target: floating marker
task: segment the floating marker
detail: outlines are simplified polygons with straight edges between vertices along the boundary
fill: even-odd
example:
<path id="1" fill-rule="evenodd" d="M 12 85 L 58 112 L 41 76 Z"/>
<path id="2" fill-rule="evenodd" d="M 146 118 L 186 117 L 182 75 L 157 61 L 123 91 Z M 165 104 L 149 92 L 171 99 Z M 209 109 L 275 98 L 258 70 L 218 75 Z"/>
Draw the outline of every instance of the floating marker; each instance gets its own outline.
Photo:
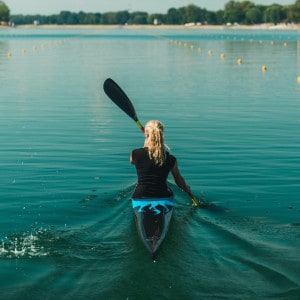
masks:
<path id="1" fill-rule="evenodd" d="M 12 57 L 12 52 L 8 52 L 7 54 L 8 58 Z"/>
<path id="2" fill-rule="evenodd" d="M 287 46 L 287 43 L 285 42 L 284 41 L 283 46 Z"/>
<path id="3" fill-rule="evenodd" d="M 222 58 L 220 59 L 224 59 L 225 58 L 225 54 L 223 52 L 220 57 Z"/>
<path id="4" fill-rule="evenodd" d="M 212 54 L 212 50 L 208 50 L 208 54 L 211 55 Z"/>
<path id="5" fill-rule="evenodd" d="M 300 76 L 297 77 L 297 81 L 300 85 Z"/>
<path id="6" fill-rule="evenodd" d="M 241 58 L 240 57 L 237 61 L 238 64 L 242 64 L 243 63 Z"/>
<path id="7" fill-rule="evenodd" d="M 200 47 L 198 47 L 198 51 L 201 52 L 202 50 L 202 48 Z"/>
<path id="8" fill-rule="evenodd" d="M 261 69 L 264 73 L 267 69 L 267 68 L 264 64 Z"/>

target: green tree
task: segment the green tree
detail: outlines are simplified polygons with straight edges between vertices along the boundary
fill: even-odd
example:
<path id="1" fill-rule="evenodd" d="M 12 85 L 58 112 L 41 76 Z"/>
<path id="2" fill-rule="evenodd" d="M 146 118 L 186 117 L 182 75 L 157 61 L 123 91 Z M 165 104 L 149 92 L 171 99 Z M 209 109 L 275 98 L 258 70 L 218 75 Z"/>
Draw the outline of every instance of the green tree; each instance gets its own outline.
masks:
<path id="1" fill-rule="evenodd" d="M 205 18 L 206 10 L 202 9 L 201 8 L 194 5 L 188 5 L 186 8 L 186 14 L 187 22 L 189 23 L 191 22 L 198 23 L 196 22 L 200 23 L 205 21 Z"/>
<path id="2" fill-rule="evenodd" d="M 92 13 L 87 13 L 84 20 L 84 24 L 95 24 L 93 25 L 99 24 L 99 21 L 100 19 L 96 14 Z"/>
<path id="3" fill-rule="evenodd" d="M 7 5 L 2 1 L 0 1 L 0 22 L 8 22 L 9 20 L 10 15 L 10 11 Z"/>
<path id="4" fill-rule="evenodd" d="M 69 25 L 73 24 L 75 25 L 79 24 L 78 18 L 78 14 L 73 13 L 69 11 L 61 11 L 57 18 L 57 24 L 61 25 L 65 24 Z"/>
<path id="5" fill-rule="evenodd" d="M 239 8 L 243 11 L 244 14 L 250 9 L 254 7 L 255 7 L 254 3 L 253 3 L 249 1 L 241 1 L 243 2 L 238 2 L 237 4 Z"/>
<path id="6" fill-rule="evenodd" d="M 117 20 L 117 24 L 126 24 L 128 21 L 130 17 L 130 15 L 128 11 L 119 11 L 121 12 L 117 12 L 116 18 Z"/>
<path id="7" fill-rule="evenodd" d="M 101 23 L 103 24 L 114 25 L 123 25 L 127 23 L 130 17 L 130 15 L 128 11 L 120 11 L 118 12 L 111 12 L 105 13 L 102 15 L 102 19 Z M 101 19 L 99 18 L 98 18 L 99 20 Z"/>
<path id="8" fill-rule="evenodd" d="M 86 24 L 88 18 L 88 14 L 82 11 L 81 11 L 77 14 L 78 20 L 78 24 Z"/>
<path id="9" fill-rule="evenodd" d="M 246 11 L 245 18 L 246 25 L 247 24 L 257 24 L 262 23 L 263 19 L 263 13 L 261 9 L 258 8 L 260 7 L 251 7 L 250 9 Z"/>
<path id="10" fill-rule="evenodd" d="M 216 13 L 216 18 L 217 24 L 222 25 L 220 24 L 224 24 L 225 21 L 224 16 L 224 10 L 218 10 Z"/>
<path id="11" fill-rule="evenodd" d="M 215 25 L 219 24 L 218 21 L 217 13 L 211 11 L 207 11 L 205 15 L 205 23 Z"/>
<path id="12" fill-rule="evenodd" d="M 134 12 L 130 14 L 130 19 L 129 17 L 128 24 L 144 25 L 149 23 L 147 22 L 148 14 L 146 12 Z"/>
<path id="13" fill-rule="evenodd" d="M 119 24 L 117 22 L 117 13 L 115 12 L 107 12 L 102 15 L 102 23 L 105 24 L 111 25 L 115 24 Z"/>
<path id="14" fill-rule="evenodd" d="M 244 13 L 242 9 L 237 2 L 236 2 L 232 0 L 225 4 L 224 15 L 224 21 L 227 23 L 236 23 L 234 22 L 241 23 L 244 19 Z"/>
<path id="15" fill-rule="evenodd" d="M 300 0 L 297 0 L 294 5 L 291 6 L 288 11 L 288 15 L 289 19 L 296 23 L 300 23 Z"/>
<path id="16" fill-rule="evenodd" d="M 190 23 L 198 23 L 205 22 L 205 20 L 206 10 L 191 4 L 185 7 L 182 7 L 178 9 L 179 17 L 181 24 Z"/>
<path id="17" fill-rule="evenodd" d="M 180 14 L 176 8 L 170 8 L 167 13 L 166 18 L 166 24 L 180 24 L 182 23 L 181 19 L 181 15 Z"/>
<path id="18" fill-rule="evenodd" d="M 269 23 L 273 23 L 276 25 L 281 21 L 287 17 L 286 12 L 283 8 L 283 7 L 277 4 L 274 4 L 266 8 L 264 15 L 264 22 Z"/>

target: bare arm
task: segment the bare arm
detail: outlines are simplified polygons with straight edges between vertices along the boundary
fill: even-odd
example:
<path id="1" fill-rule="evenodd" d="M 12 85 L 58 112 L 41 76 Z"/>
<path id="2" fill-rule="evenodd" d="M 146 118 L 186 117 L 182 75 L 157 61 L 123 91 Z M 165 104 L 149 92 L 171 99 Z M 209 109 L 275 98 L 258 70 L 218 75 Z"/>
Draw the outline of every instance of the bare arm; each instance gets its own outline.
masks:
<path id="1" fill-rule="evenodd" d="M 180 188 L 185 192 L 191 196 L 192 196 L 191 190 L 189 186 L 186 184 L 185 180 L 181 174 L 178 168 L 177 162 L 175 162 L 175 164 L 172 170 L 171 171 L 172 174 L 175 182 L 179 188 Z"/>
<path id="2" fill-rule="evenodd" d="M 199 206 L 199 203 L 193 195 L 190 188 L 186 183 L 178 168 L 177 162 L 175 162 L 175 164 L 172 170 L 171 171 L 174 178 L 175 182 L 177 185 L 179 187 L 188 194 L 192 201 L 194 206 Z"/>

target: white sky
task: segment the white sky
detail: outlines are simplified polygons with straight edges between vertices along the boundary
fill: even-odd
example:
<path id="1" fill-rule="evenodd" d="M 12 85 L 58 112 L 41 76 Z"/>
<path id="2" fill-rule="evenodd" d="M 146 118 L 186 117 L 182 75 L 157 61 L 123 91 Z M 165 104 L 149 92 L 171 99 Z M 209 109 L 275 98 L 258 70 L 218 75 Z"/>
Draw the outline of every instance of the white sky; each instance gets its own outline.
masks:
<path id="1" fill-rule="evenodd" d="M 85 12 L 102 12 L 128 10 L 131 12 L 136 11 L 141 11 L 151 13 L 167 13 L 168 9 L 172 7 L 177 8 L 193 4 L 211 11 L 216 11 L 220 9 L 224 9 L 224 4 L 230 0 L 105 0 L 49 0 L 45 1 L 41 0 L 2 0 L 9 8 L 11 14 L 21 14 L 30 15 L 37 14 L 46 15 L 57 14 L 63 10 L 74 12 L 84 11 Z M 289 5 L 294 4 L 297 0 L 249 0 L 256 4 L 270 5 L 274 3 L 282 5 Z M 241 2 L 243 0 L 236 0 L 237 2 Z"/>

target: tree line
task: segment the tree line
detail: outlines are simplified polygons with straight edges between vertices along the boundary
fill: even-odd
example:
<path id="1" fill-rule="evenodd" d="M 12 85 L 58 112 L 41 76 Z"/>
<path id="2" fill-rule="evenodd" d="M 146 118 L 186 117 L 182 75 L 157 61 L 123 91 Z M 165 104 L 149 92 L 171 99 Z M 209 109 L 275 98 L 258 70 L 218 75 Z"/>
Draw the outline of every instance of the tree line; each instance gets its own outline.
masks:
<path id="1" fill-rule="evenodd" d="M 7 23 L 9 20 L 10 12 L 8 6 L 2 1 L 0 1 L 0 24 Z"/>
<path id="2" fill-rule="evenodd" d="M 66 11 L 62 11 L 58 14 L 51 15 L 47 16 L 43 15 L 9 15 L 9 10 L 3 1 L 0 1 L 0 21 L 12 23 L 16 25 L 33 24 L 33 23 L 44 24 L 73 25 L 119 25 L 130 24 L 143 25 L 156 24 L 181 25 L 189 23 L 202 24 L 219 25 L 231 23 L 232 24 L 237 23 L 242 25 L 246 25 L 266 23 L 272 23 L 277 24 L 283 22 L 289 22 L 300 23 L 300 0 L 296 0 L 295 4 L 282 6 L 278 4 L 266 5 L 257 5 L 249 1 L 242 1 L 240 2 L 231 0 L 226 3 L 223 10 L 214 11 L 210 11 L 192 4 L 181 8 L 170 8 L 166 14 L 157 14 L 159 13 L 150 14 L 140 11 L 134 12 L 124 11 L 100 13 L 88 13 L 81 11 L 77 13 Z"/>

